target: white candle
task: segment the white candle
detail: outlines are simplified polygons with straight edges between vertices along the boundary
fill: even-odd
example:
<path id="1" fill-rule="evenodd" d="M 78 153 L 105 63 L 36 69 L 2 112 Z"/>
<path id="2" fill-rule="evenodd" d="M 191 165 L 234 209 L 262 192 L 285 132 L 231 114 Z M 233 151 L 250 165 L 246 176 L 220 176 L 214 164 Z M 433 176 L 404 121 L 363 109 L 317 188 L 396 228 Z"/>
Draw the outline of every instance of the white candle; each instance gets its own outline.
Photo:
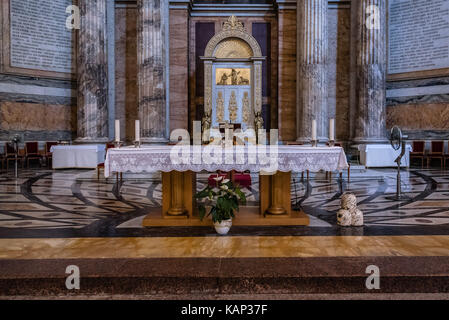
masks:
<path id="1" fill-rule="evenodd" d="M 120 141 L 120 120 L 115 120 L 115 141 L 118 142 Z"/>
<path id="2" fill-rule="evenodd" d="M 317 139 L 317 124 L 315 119 L 313 119 L 312 122 L 312 141 L 316 141 Z"/>
<path id="3" fill-rule="evenodd" d="M 329 139 L 330 141 L 334 141 L 335 139 L 335 119 L 331 118 L 333 119 L 330 119 L 329 126 Z"/>
<path id="4" fill-rule="evenodd" d="M 135 120 L 135 141 L 140 141 L 140 122 L 139 120 Z"/>

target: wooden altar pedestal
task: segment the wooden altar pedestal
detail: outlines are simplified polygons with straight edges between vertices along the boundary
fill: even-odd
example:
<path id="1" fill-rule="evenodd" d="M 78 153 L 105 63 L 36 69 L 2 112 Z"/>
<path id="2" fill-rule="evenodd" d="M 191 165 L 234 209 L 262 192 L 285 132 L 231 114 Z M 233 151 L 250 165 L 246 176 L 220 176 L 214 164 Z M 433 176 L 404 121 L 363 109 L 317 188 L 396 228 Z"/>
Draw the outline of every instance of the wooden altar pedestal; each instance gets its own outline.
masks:
<path id="1" fill-rule="evenodd" d="M 240 206 L 240 211 L 236 213 L 236 218 L 233 219 L 233 226 L 240 226 L 305 225 L 309 225 L 309 218 L 303 211 L 293 211 L 291 208 L 291 173 L 278 172 L 273 175 L 259 175 L 260 191 L 260 206 Z M 142 225 L 145 226 L 208 226 L 213 225 L 210 217 L 201 221 L 198 216 L 195 196 L 196 188 L 196 174 L 191 171 L 182 172 L 174 171 L 166 173 L 162 172 L 162 210 L 159 208 L 152 209 L 144 219 Z"/>
<path id="2" fill-rule="evenodd" d="M 184 172 L 174 171 L 169 172 L 162 172 L 162 218 L 193 218 L 196 207 L 196 202 L 194 198 L 196 187 L 196 173 L 189 171 Z"/>

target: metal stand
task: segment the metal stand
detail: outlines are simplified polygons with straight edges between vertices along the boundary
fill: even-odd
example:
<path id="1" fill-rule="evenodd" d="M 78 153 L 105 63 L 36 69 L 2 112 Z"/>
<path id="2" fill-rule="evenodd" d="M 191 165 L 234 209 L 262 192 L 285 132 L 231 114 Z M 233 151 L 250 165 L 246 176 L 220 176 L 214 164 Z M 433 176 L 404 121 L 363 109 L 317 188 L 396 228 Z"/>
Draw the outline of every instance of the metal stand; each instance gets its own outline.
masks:
<path id="1" fill-rule="evenodd" d="M 299 211 L 301 211 L 301 207 L 298 203 L 297 194 L 296 184 L 296 180 L 297 179 L 293 178 L 294 185 L 295 197 L 295 203 L 292 207 L 292 210 Z"/>
<path id="2" fill-rule="evenodd" d="M 401 153 L 394 162 L 397 162 L 397 182 L 396 195 L 394 196 L 386 197 L 386 199 L 395 201 L 410 200 L 411 198 L 401 193 L 401 160 L 403 156 L 405 153 L 405 148 L 406 146 L 405 141 L 402 141 L 402 148 Z"/>
<path id="3" fill-rule="evenodd" d="M 134 144 L 135 148 L 140 148 L 141 146 L 141 141 L 140 140 L 138 141 L 134 141 Z"/>
<path id="4" fill-rule="evenodd" d="M 312 147 L 317 147 L 318 143 L 318 140 L 311 140 Z"/>
<path id="5" fill-rule="evenodd" d="M 15 178 L 18 178 L 18 153 L 19 151 L 18 142 L 15 141 L 14 143 L 15 153 Z"/>
<path id="6" fill-rule="evenodd" d="M 330 147 L 334 147 L 335 145 L 335 140 L 329 140 L 328 144 L 329 144 Z"/>

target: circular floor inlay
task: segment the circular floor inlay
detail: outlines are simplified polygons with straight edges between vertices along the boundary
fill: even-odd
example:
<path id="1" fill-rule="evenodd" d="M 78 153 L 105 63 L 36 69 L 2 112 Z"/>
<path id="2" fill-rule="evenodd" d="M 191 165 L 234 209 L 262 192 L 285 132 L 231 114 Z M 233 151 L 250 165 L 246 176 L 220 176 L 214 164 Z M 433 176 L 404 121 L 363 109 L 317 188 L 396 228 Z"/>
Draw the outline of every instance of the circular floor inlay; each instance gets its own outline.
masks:
<path id="1" fill-rule="evenodd" d="M 17 226 L 21 226 L 30 225 L 33 223 L 31 222 L 21 222 L 14 224 Z"/>
<path id="2" fill-rule="evenodd" d="M 425 223 L 432 223 L 432 221 L 427 219 L 415 219 L 416 222 Z"/>
<path id="3" fill-rule="evenodd" d="M 47 213 L 49 214 L 45 214 L 42 216 L 46 217 L 50 217 L 59 216 L 59 213 Z"/>

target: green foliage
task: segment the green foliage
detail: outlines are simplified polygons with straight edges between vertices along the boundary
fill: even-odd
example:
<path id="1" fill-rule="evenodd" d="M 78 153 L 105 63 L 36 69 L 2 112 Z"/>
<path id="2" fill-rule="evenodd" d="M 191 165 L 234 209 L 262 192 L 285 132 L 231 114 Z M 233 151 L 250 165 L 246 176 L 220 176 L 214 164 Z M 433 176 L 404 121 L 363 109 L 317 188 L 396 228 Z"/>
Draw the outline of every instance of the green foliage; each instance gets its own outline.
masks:
<path id="1" fill-rule="evenodd" d="M 206 209 L 205 205 L 210 204 L 211 208 L 207 216 L 211 216 L 213 222 L 219 222 L 235 217 L 235 212 L 239 210 L 239 203 L 246 204 L 246 197 L 239 187 L 234 185 L 232 182 L 227 179 L 218 178 L 217 187 L 211 187 L 209 185 L 202 190 L 195 194 L 195 198 L 200 199 L 205 199 L 205 202 L 198 205 L 200 218 L 202 221 L 206 215 Z"/>

